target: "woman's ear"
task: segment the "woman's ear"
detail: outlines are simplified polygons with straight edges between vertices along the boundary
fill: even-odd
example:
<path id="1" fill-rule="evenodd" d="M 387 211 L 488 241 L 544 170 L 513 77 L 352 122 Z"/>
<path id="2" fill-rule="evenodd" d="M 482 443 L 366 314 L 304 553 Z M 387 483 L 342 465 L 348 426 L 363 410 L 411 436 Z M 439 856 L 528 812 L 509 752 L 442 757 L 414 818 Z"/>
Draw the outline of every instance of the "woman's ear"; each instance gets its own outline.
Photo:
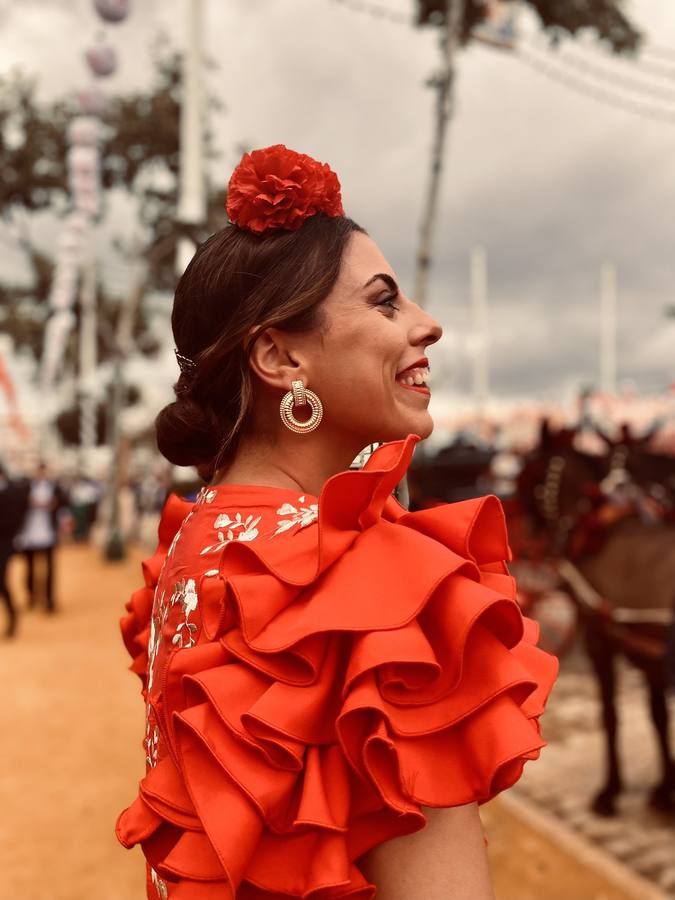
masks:
<path id="1" fill-rule="evenodd" d="M 303 377 L 303 367 L 297 351 L 294 347 L 293 334 L 274 327 L 269 327 L 259 334 L 251 349 L 249 357 L 249 364 L 256 375 L 266 384 L 271 387 L 286 391 L 290 389 L 291 380 Z"/>

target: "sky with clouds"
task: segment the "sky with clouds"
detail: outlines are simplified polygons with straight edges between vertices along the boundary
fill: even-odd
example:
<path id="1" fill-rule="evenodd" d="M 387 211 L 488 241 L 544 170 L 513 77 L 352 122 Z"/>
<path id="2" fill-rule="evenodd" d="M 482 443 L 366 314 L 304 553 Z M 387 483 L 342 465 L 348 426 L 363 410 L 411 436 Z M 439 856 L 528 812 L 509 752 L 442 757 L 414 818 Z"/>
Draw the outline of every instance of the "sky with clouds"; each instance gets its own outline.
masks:
<path id="1" fill-rule="evenodd" d="M 675 146 L 675 4 L 654 0 L 632 0 L 625 7 L 652 43 L 673 48 L 672 58 L 657 50 L 650 69 L 611 62 L 589 43 L 563 50 L 565 73 L 580 60 L 613 72 L 603 87 L 644 106 L 672 109 L 673 122 L 660 122 L 608 106 L 554 81 L 526 65 L 520 55 L 473 44 L 460 54 L 455 113 L 449 134 L 429 307 L 445 326 L 445 339 L 431 359 L 448 393 L 466 393 L 470 382 L 469 254 L 476 244 L 486 247 L 489 275 L 491 389 L 496 397 L 533 395 L 542 399 L 568 395 L 579 385 L 597 381 L 599 272 L 603 261 L 615 262 L 619 276 L 619 383 L 646 391 L 664 389 L 675 377 L 675 319 L 665 319 L 665 307 L 674 304 Z M 431 30 L 417 30 L 358 13 L 333 0 L 205 0 L 207 50 L 219 65 L 207 78 L 226 106 L 212 123 L 222 156 L 216 176 L 227 181 L 242 141 L 254 147 L 280 142 L 330 163 L 341 179 L 346 210 L 377 239 L 406 289 L 412 289 L 414 257 L 430 152 L 433 97 L 425 82 L 438 63 L 437 38 Z M 60 96 L 87 82 L 82 54 L 98 29 L 89 0 L 22 0 L 21 4 L 0 0 L 0 72 L 15 66 L 39 76 L 42 97 Z M 144 86 L 151 75 L 149 45 L 160 28 L 180 47 L 184 32 L 184 0 L 135 0 L 128 21 L 107 30 L 120 55 L 119 72 L 105 84 L 108 91 Z M 524 43 L 535 39 L 536 23 L 525 12 L 519 23 Z M 624 84 L 639 79 L 649 84 L 652 97 L 631 92 Z M 380 0 L 392 10 L 412 11 L 412 0 Z"/>

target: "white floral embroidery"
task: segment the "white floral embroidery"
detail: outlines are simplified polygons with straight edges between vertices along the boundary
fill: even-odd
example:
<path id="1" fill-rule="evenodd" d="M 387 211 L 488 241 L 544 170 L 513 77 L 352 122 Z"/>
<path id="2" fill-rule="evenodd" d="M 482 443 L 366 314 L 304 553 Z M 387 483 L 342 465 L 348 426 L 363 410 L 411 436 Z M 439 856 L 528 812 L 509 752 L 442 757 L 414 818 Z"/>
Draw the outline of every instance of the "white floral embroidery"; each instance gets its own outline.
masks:
<path id="1" fill-rule="evenodd" d="M 185 517 L 172 540 L 163 563 L 158 581 L 160 581 L 167 563 L 171 559 L 173 555 L 184 528 L 187 524 L 194 514 L 195 510 L 193 508 Z M 203 486 L 198 493 L 195 501 L 195 505 L 199 505 L 205 503 L 212 503 L 217 495 L 217 491 Z"/>
<path id="2" fill-rule="evenodd" d="M 181 535 L 181 528 L 179 528 L 174 536 L 168 549 L 166 559 L 171 558 L 174 552 L 176 546 Z"/>
<path id="3" fill-rule="evenodd" d="M 194 633 L 198 630 L 196 624 L 189 621 L 190 614 L 195 611 L 198 605 L 198 599 L 194 579 L 190 578 L 177 582 L 170 600 L 171 606 L 181 603 L 184 621 L 180 622 L 172 639 L 172 644 L 181 648 L 188 648 L 195 645 Z"/>
<path id="4" fill-rule="evenodd" d="M 233 519 L 227 514 L 219 514 L 214 522 L 214 529 L 226 529 L 226 531 L 217 531 L 217 543 L 211 544 L 205 547 L 200 551 L 200 555 L 216 552 L 229 542 L 234 540 L 243 541 L 254 541 L 258 536 L 259 532 L 257 526 L 260 522 L 262 517 L 249 515 L 245 520 L 238 511 Z"/>
<path id="5" fill-rule="evenodd" d="M 149 706 L 146 711 L 146 736 L 145 740 L 146 754 L 146 763 L 152 768 L 156 767 L 158 753 L 159 733 L 159 729 L 157 725 L 152 725 L 150 721 L 149 712 Z"/>
<path id="6" fill-rule="evenodd" d="M 277 515 L 291 518 L 283 518 L 278 520 L 277 527 L 273 537 L 288 530 L 297 525 L 301 528 L 308 526 L 318 519 L 318 504 L 301 505 L 306 503 L 306 497 L 303 495 L 298 498 L 299 507 L 296 507 L 289 503 L 285 503 L 281 507 L 277 509 Z"/>
<path id="7" fill-rule="evenodd" d="M 150 870 L 152 882 L 157 892 L 158 900 L 168 900 L 168 888 L 165 882 L 160 878 L 152 866 Z"/>
<path id="8" fill-rule="evenodd" d="M 175 584 L 173 592 L 167 603 L 165 590 L 160 593 L 156 589 L 150 626 L 150 635 L 148 643 L 148 693 L 152 690 L 156 674 L 156 662 L 163 636 L 170 608 L 181 602 L 184 620 L 178 624 L 176 631 L 172 639 L 172 643 L 180 648 L 194 646 L 195 642 L 194 635 L 198 627 L 188 619 L 198 605 L 198 598 L 194 579 L 182 579 Z"/>
<path id="9" fill-rule="evenodd" d="M 160 596 L 157 589 L 154 597 L 150 636 L 148 644 L 148 693 L 152 689 L 155 673 L 155 664 L 162 638 L 162 632 L 167 619 L 169 606 L 165 603 L 165 590 Z"/>
<path id="10" fill-rule="evenodd" d="M 212 503 L 217 495 L 217 491 L 206 487 L 202 487 L 197 495 L 196 500 L 196 504 L 207 503 Z"/>
<path id="11" fill-rule="evenodd" d="M 192 517 L 195 510 L 191 510 L 183 520 L 174 537 L 169 547 L 165 561 L 164 560 L 162 571 L 168 560 L 172 557 L 178 542 L 182 534 L 184 528 Z M 160 577 L 161 579 L 161 572 Z"/>

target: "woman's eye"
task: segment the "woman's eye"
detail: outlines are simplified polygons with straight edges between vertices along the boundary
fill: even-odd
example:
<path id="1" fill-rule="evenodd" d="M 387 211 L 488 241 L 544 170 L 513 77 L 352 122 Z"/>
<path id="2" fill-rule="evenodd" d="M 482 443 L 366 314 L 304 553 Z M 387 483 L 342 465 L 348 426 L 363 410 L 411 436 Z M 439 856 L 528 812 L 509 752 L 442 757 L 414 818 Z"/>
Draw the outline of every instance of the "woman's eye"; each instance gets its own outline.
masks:
<path id="1" fill-rule="evenodd" d="M 386 307 L 389 309 L 394 311 L 399 309 L 395 302 L 397 298 L 397 295 L 388 295 L 380 300 L 377 305 Z"/>

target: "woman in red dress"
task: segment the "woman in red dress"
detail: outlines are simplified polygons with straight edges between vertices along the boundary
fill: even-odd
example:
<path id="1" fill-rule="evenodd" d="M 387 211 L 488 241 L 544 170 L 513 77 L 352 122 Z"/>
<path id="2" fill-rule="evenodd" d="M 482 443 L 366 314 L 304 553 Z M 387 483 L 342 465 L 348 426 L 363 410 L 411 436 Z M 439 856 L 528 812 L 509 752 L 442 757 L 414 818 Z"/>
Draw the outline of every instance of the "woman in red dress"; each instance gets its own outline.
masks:
<path id="1" fill-rule="evenodd" d="M 230 223 L 200 246 L 177 287 L 172 321 L 180 369 L 175 400 L 156 419 L 159 449 L 175 464 L 196 465 L 207 482 L 194 505 L 171 495 L 161 518 L 157 553 L 144 563 L 145 586 L 132 595 L 121 627 L 146 703 L 146 771 L 136 799 L 119 817 L 116 835 L 125 846 L 141 845 L 148 863 L 147 897 L 175 900 L 283 900 L 287 898 L 377 900 L 486 900 L 493 897 L 478 807 L 517 781 L 525 764 L 544 748 L 538 720 L 557 674 L 557 660 L 536 647 L 537 625 L 521 614 L 505 561 L 510 558 L 503 512 L 494 496 L 409 513 L 391 494 L 406 472 L 416 442 L 430 434 L 427 348 L 441 338 L 441 327 L 398 288 L 393 271 L 374 241 L 343 212 L 337 178 L 327 166 L 278 145 L 245 155 L 230 180 L 227 208 Z M 360 450 L 371 442 L 384 442 L 361 471 L 348 468 Z"/>

